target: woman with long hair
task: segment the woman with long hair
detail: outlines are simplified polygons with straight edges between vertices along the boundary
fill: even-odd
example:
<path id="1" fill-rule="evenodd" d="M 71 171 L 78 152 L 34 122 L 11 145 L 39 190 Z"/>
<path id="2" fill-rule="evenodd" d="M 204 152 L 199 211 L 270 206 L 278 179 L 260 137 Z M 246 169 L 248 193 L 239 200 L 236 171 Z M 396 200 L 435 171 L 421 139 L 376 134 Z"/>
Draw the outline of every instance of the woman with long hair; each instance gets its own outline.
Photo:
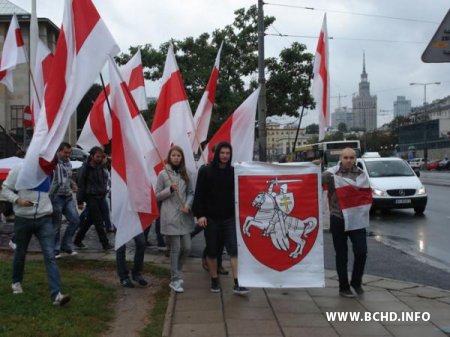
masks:
<path id="1" fill-rule="evenodd" d="M 162 170 L 158 176 L 156 189 L 155 191 L 157 200 L 161 202 L 160 214 L 161 228 L 161 233 L 166 236 L 167 243 L 170 248 L 171 278 L 171 283 L 168 285 L 176 292 L 184 292 L 183 286 L 182 271 L 183 262 L 189 254 L 191 247 L 191 241 L 190 234 L 194 227 L 194 219 L 191 210 L 194 196 L 194 192 L 191 180 L 186 169 L 184 155 L 182 149 L 178 146 L 173 146 L 170 150 L 167 157 L 167 163 L 164 170 Z"/>

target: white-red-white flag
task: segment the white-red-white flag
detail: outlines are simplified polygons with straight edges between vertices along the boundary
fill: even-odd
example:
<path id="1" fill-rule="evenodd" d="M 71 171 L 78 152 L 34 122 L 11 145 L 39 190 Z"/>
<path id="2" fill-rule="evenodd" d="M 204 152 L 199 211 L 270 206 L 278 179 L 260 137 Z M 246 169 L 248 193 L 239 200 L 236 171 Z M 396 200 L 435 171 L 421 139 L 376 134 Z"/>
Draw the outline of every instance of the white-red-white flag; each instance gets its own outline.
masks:
<path id="1" fill-rule="evenodd" d="M 223 141 L 227 141 L 231 144 L 233 149 L 232 160 L 234 162 L 252 161 L 253 157 L 255 126 L 255 120 L 260 87 L 257 88 L 233 113 L 218 130 L 210 140 L 205 148 L 205 151 L 208 155 L 208 161 L 212 160 L 214 154 L 212 151 L 213 146 Z"/>
<path id="2" fill-rule="evenodd" d="M 53 60 L 54 56 L 45 44 L 39 39 L 37 43 L 36 56 L 35 58 L 36 60 L 34 68 L 34 85 L 32 85 L 31 96 L 31 119 L 32 127 L 34 127 L 39 119 L 39 115 L 44 97 L 44 89 L 50 75 L 51 67 Z"/>
<path id="3" fill-rule="evenodd" d="M 21 189 L 27 189 L 37 187 L 51 172 L 47 164 L 52 161 L 59 145 L 63 139 L 72 115 L 83 96 L 95 80 L 108 57 L 117 53 L 119 48 L 97 11 L 91 0 L 65 0 L 65 6 L 62 25 L 56 46 L 54 58 L 45 91 L 40 114 L 31 143 L 26 155 L 24 165 L 18 177 L 16 188 Z"/>
<path id="4" fill-rule="evenodd" d="M 112 113 L 112 168 L 111 172 L 112 180 L 112 221 L 117 227 L 115 247 L 117 249 L 147 228 L 158 215 L 158 210 L 151 180 L 156 180 L 156 173 L 152 169 L 147 167 L 145 157 L 151 149 L 142 149 L 141 130 L 136 129 L 143 124 L 136 124 L 134 120 L 142 118 L 126 83 L 120 77 L 118 67 L 111 58 L 109 62 L 110 86 L 111 90 L 110 94 Z"/>
<path id="5" fill-rule="evenodd" d="M 111 139 L 112 133 L 112 126 L 110 112 L 106 100 L 106 94 L 102 90 L 93 105 L 80 134 L 77 144 L 84 149 L 89 150 L 95 146 L 107 145 Z M 136 103 L 139 110 L 143 110 L 147 109 L 144 78 L 140 49 L 134 55 L 126 64 L 120 68 L 121 76 L 126 83 Z M 106 91 L 109 96 L 110 90 L 109 85 L 106 85 Z"/>
<path id="6" fill-rule="evenodd" d="M 204 93 L 198 106 L 194 116 L 194 123 L 196 130 L 196 135 L 191 133 L 191 141 L 193 145 L 193 151 L 196 153 L 199 147 L 199 143 L 203 142 L 207 139 L 208 131 L 210 123 L 211 118 L 212 110 L 214 103 L 216 90 L 219 74 L 220 61 L 220 57 L 223 45 L 223 41 L 217 55 L 214 66 L 209 79 Z"/>
<path id="7" fill-rule="evenodd" d="M 191 173 L 196 173 L 196 167 L 189 135 L 194 133 L 194 124 L 192 114 L 179 69 L 176 62 L 172 44 L 170 44 L 168 51 L 162 79 L 162 86 L 157 103 L 151 131 L 162 159 L 165 159 L 170 149 L 173 145 L 177 145 L 181 147 L 184 153 L 185 161 L 187 170 Z M 164 168 L 160 163 L 156 169 L 158 173 Z"/>
<path id="8" fill-rule="evenodd" d="M 12 93 L 14 89 L 13 84 L 12 72 L 18 64 L 26 63 L 27 61 L 26 54 L 23 37 L 20 29 L 16 15 L 14 14 L 12 17 L 11 21 L 3 46 L 2 55 L 0 59 L 0 83 L 4 83 Z"/>
<path id="9" fill-rule="evenodd" d="M 13 69 L 19 64 L 26 63 L 27 61 L 26 53 L 25 49 L 24 42 L 20 28 L 18 23 L 17 16 L 14 14 L 11 21 L 5 40 L 3 45 L 2 58 L 0 70 L 4 70 Z"/>
<path id="10" fill-rule="evenodd" d="M 312 93 L 316 104 L 316 109 L 319 114 L 319 141 L 324 139 L 326 130 L 330 124 L 330 89 L 329 66 L 329 56 L 328 39 L 326 13 L 324 17 L 314 60 L 313 73 Z"/>
<path id="11" fill-rule="evenodd" d="M 29 128 L 33 126 L 32 116 L 32 112 L 30 106 L 28 105 L 24 107 L 23 116 L 23 125 L 25 128 Z"/>
<path id="12" fill-rule="evenodd" d="M 369 226 L 369 214 L 372 203 L 372 192 L 368 177 L 363 171 L 358 175 L 355 181 L 351 179 L 342 177 L 335 174 L 339 169 L 338 165 L 327 170 L 334 175 L 334 180 L 337 198 L 339 206 L 342 210 L 345 222 L 345 231 L 370 227 Z"/>

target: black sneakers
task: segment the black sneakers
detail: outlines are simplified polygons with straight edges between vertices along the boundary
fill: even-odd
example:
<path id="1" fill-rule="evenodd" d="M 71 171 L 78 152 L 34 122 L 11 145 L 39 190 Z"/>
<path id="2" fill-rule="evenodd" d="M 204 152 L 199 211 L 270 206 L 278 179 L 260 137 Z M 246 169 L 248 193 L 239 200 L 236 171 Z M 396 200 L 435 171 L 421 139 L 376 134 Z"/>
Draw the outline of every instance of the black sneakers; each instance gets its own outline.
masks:
<path id="1" fill-rule="evenodd" d="M 144 287 L 148 285 L 148 281 L 147 281 L 140 275 L 135 275 L 137 276 L 133 276 L 133 280 L 139 284 L 140 286 Z"/>
<path id="2" fill-rule="evenodd" d="M 238 285 L 234 285 L 233 292 L 235 294 L 240 295 L 244 295 L 250 292 L 249 291 L 246 287 L 244 287 Z"/>
<path id="3" fill-rule="evenodd" d="M 121 280 L 121 285 L 126 288 L 132 288 L 136 287 L 134 285 L 129 278 L 128 278 Z"/>
<path id="4" fill-rule="evenodd" d="M 352 287 L 357 294 L 359 295 L 363 295 L 365 291 L 364 290 L 361 286 L 352 286 Z"/>
<path id="5" fill-rule="evenodd" d="M 349 298 L 354 298 L 356 297 L 354 293 L 350 290 L 350 288 L 346 289 L 344 289 L 339 291 L 339 295 L 342 297 Z"/>
<path id="6" fill-rule="evenodd" d="M 211 280 L 211 284 L 210 291 L 214 293 L 220 293 L 221 290 L 218 278 L 212 278 Z"/>

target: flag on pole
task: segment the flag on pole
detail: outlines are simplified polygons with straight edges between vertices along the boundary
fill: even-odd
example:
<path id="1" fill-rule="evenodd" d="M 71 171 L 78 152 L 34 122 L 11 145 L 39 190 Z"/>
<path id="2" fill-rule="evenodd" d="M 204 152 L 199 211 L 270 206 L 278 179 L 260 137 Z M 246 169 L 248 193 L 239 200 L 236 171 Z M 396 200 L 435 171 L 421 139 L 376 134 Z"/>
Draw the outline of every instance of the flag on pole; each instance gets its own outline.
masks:
<path id="1" fill-rule="evenodd" d="M 3 45 L 2 59 L 0 67 L 0 70 L 4 70 L 13 69 L 19 64 L 28 62 L 27 60 L 23 37 L 18 23 L 17 17 L 14 13 Z"/>
<path id="2" fill-rule="evenodd" d="M 255 119 L 260 88 L 258 87 L 233 113 L 218 130 L 210 140 L 205 148 L 205 151 L 208 155 L 208 161 L 212 160 L 214 154 L 212 151 L 213 146 L 223 141 L 229 142 L 233 148 L 233 162 L 250 161 L 253 159 L 254 138 L 255 130 Z"/>
<path id="3" fill-rule="evenodd" d="M 256 162 L 235 163 L 236 232 L 237 236 L 239 262 L 238 266 L 239 284 L 244 286 L 255 287 L 293 288 L 306 287 L 324 287 L 324 268 L 320 182 L 321 171 L 319 166 L 309 163 L 293 163 L 293 165 L 285 165 Z"/>
<path id="4" fill-rule="evenodd" d="M 193 151 L 196 153 L 200 145 L 199 143 L 204 142 L 207 138 L 207 136 L 211 118 L 212 110 L 214 103 L 216 90 L 219 74 L 220 61 L 220 57 L 223 45 L 223 41 L 219 49 L 212 72 L 209 79 L 204 93 L 198 106 L 194 116 L 194 123 L 197 133 L 197 137 L 195 137 L 195 134 L 191 134 L 191 141 L 193 145 Z"/>
<path id="5" fill-rule="evenodd" d="M 158 215 L 158 210 L 152 186 L 152 180 L 156 180 L 156 173 L 147 167 L 145 159 L 145 153 L 142 148 L 140 132 L 136 129 L 136 125 L 132 120 L 142 118 L 127 85 L 120 77 L 118 67 L 111 58 L 109 62 L 110 86 L 111 90 L 112 126 L 113 137 L 112 142 L 112 187 L 111 191 L 112 199 L 112 221 L 117 227 L 115 247 L 117 249 L 147 228 Z"/>
<path id="6" fill-rule="evenodd" d="M 111 117 L 106 100 L 105 91 L 101 91 L 93 105 L 84 125 L 79 138 L 77 144 L 84 149 L 89 150 L 94 146 L 107 145 L 111 139 L 112 131 Z M 120 68 L 121 76 L 125 81 L 136 103 L 139 110 L 146 110 L 147 106 L 143 70 L 140 49 L 134 55 L 125 65 Z M 108 84 L 106 88 L 107 95 L 109 95 L 110 89 Z"/>
<path id="7" fill-rule="evenodd" d="M 31 119 L 32 127 L 34 128 L 36 124 L 38 119 L 44 97 L 44 89 L 49 77 L 54 56 L 45 44 L 39 39 L 37 43 L 37 47 L 35 60 L 34 73 L 34 80 L 35 86 L 32 85 L 31 96 Z"/>
<path id="8" fill-rule="evenodd" d="M 324 139 L 326 130 L 330 125 L 330 89 L 329 66 L 329 56 L 328 39 L 326 13 L 324 16 L 322 27 L 320 34 L 315 56 L 313 70 L 313 84 L 312 91 L 314 99 L 316 103 L 316 108 L 319 113 L 319 141 Z"/>
<path id="9" fill-rule="evenodd" d="M 356 181 L 346 178 L 340 176 L 335 174 L 339 169 L 339 165 L 327 169 L 334 175 L 334 181 L 338 203 L 342 211 L 345 222 L 345 231 L 370 227 L 369 226 L 369 215 L 372 202 L 372 190 L 369 181 L 368 176 L 363 172 L 357 176 Z"/>
<path id="10" fill-rule="evenodd" d="M 18 64 L 26 63 L 27 61 L 26 54 L 23 37 L 18 23 L 17 16 L 14 14 L 12 17 L 11 21 L 3 46 L 2 55 L 0 59 L 0 82 L 5 84 L 12 93 L 14 89 L 13 86 L 12 72 Z"/>
<path id="11" fill-rule="evenodd" d="M 162 80 L 162 86 L 157 103 L 156 109 L 151 130 L 153 136 L 160 154 L 165 159 L 172 145 L 176 145 L 180 146 L 184 153 L 185 161 L 187 170 L 191 173 L 195 173 L 197 171 L 189 135 L 193 134 L 195 129 L 192 114 L 184 87 L 180 72 L 177 65 L 172 44 L 170 44 L 167 55 Z M 156 169 L 158 174 L 164 167 L 160 163 Z"/>
<path id="12" fill-rule="evenodd" d="M 39 117 L 31 143 L 26 155 L 24 165 L 18 177 L 17 189 L 28 189 L 36 187 L 45 179 L 49 172 L 48 163 L 52 161 L 59 145 L 63 139 L 72 115 L 83 96 L 92 84 L 109 56 L 117 53 L 119 49 L 111 34 L 101 18 L 91 0 L 65 0 L 65 6 L 62 25 L 56 45 L 55 54 L 45 92 Z"/>

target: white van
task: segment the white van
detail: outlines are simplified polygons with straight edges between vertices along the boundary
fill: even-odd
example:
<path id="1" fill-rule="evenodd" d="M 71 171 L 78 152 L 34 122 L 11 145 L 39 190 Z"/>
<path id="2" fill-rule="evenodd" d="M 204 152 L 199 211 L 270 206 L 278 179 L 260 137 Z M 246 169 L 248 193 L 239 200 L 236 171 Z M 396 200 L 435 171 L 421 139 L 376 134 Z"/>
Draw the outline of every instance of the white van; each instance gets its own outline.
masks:
<path id="1" fill-rule="evenodd" d="M 400 158 L 391 157 L 387 158 L 365 158 L 357 159 L 357 165 L 365 171 L 368 175 L 373 198 L 372 210 L 381 209 L 413 208 L 416 214 L 422 214 L 425 210 L 427 202 L 427 196 L 425 188 L 408 163 Z"/>

